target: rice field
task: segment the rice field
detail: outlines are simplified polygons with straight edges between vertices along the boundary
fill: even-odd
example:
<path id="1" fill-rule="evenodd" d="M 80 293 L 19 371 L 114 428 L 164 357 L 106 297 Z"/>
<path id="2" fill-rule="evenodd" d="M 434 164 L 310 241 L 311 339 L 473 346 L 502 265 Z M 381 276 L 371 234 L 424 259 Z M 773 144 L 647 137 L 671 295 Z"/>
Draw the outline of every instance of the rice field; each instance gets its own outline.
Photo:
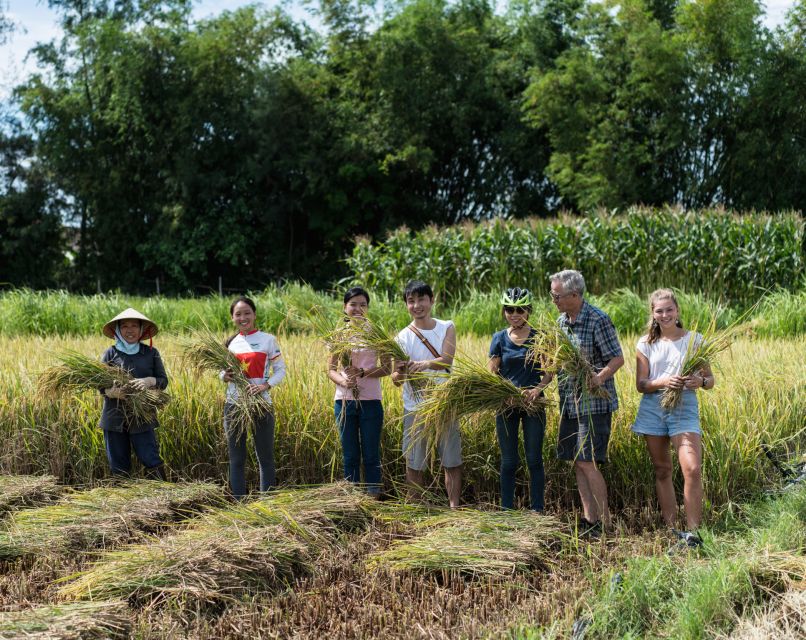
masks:
<path id="1" fill-rule="evenodd" d="M 402 406 L 399 390 L 383 380 L 386 414 L 382 447 L 386 500 L 378 502 L 340 482 L 341 454 L 332 406 L 333 388 L 326 375 L 327 348 L 314 337 L 293 332 L 279 336 L 289 371 L 285 383 L 273 391 L 277 421 L 276 452 L 280 490 L 242 504 L 223 503 L 228 462 L 221 424 L 224 388 L 215 375 L 186 370 L 179 338 L 161 334 L 155 342 L 166 360 L 172 400 L 161 412 L 158 436 L 172 482 L 109 483 L 99 419 L 99 394 L 86 392 L 71 400 L 40 394 L 37 377 L 68 349 L 96 358 L 108 345 L 107 339 L 91 337 L 0 336 L 0 616 L 0 638 L 366 638 L 571 638 L 575 622 L 586 638 L 641 637 L 719 638 L 771 629 L 803 637 L 806 617 L 799 592 L 806 577 L 806 490 L 798 489 L 761 501 L 762 493 L 781 484 L 781 475 L 763 453 L 762 445 L 801 461 L 806 410 L 806 336 L 769 338 L 753 333 L 751 326 L 718 361 L 716 389 L 702 395 L 706 521 L 704 551 L 665 555 L 675 541 L 661 526 L 655 509 L 653 473 L 642 441 L 628 431 L 640 398 L 634 390 L 634 337 L 621 336 L 627 363 L 617 377 L 621 406 L 615 420 L 607 476 L 616 528 L 605 540 L 588 541 L 577 536 L 576 490 L 570 469 L 553 458 L 557 421 L 555 384 L 549 388 L 548 431 L 545 442 L 547 516 L 496 511 L 499 456 L 492 416 L 483 414 L 462 419 L 466 510 L 446 510 L 440 476 L 435 472 L 427 505 L 405 503 L 399 484 L 404 472 L 400 457 Z M 490 339 L 460 334 L 458 351 L 468 360 L 483 361 Z M 526 505 L 526 477 L 519 476 L 517 503 Z M 254 460 L 247 476 L 253 487 L 257 484 Z"/>
<path id="2" fill-rule="evenodd" d="M 762 453 L 761 444 L 800 451 L 806 404 L 806 337 L 774 339 L 740 337 L 718 362 L 716 388 L 701 395 L 704 430 L 704 470 L 706 494 L 713 507 L 755 495 L 776 473 Z M 6 445 L 0 451 L 0 473 L 51 475 L 68 484 L 88 484 L 108 477 L 102 434 L 97 428 L 101 404 L 99 394 L 85 393 L 72 400 L 42 396 L 37 389 L 37 377 L 67 348 L 95 357 L 108 346 L 104 338 L 0 338 L 0 437 Z M 332 405 L 334 387 L 325 374 L 327 357 L 325 347 L 313 337 L 294 334 L 280 337 L 288 369 L 286 381 L 273 392 L 277 420 L 276 453 L 279 483 L 290 485 L 327 483 L 341 477 L 341 453 Z M 226 482 L 227 458 L 221 422 L 224 388 L 215 374 L 199 375 L 183 368 L 180 343 L 168 337 L 154 343 L 162 352 L 171 381 L 168 391 L 174 400 L 160 413 L 159 444 L 172 478 Z M 606 476 L 616 508 L 636 508 L 654 501 L 653 473 L 642 441 L 629 431 L 640 397 L 634 389 L 634 338 L 622 338 L 627 363 L 617 375 L 621 406 L 615 417 Z M 465 477 L 464 502 L 496 502 L 499 458 L 492 417 L 483 415 L 462 419 Z M 390 492 L 405 473 L 401 461 L 402 403 L 399 390 L 383 379 L 385 416 L 382 456 L 385 487 Z M 565 508 L 573 503 L 574 487 L 568 469 L 553 458 L 557 422 L 556 383 L 549 387 L 548 427 L 544 452 L 547 475 L 547 504 Z M 490 344 L 486 338 L 459 336 L 459 353 L 476 360 L 483 359 Z"/>

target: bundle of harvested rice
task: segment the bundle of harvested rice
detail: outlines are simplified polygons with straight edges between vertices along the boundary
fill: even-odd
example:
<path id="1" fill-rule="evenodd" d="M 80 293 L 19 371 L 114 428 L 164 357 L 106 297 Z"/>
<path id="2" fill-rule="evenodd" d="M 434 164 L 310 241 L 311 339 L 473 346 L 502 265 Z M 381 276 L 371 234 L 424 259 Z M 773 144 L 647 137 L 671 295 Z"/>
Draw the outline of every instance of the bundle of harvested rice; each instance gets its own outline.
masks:
<path id="1" fill-rule="evenodd" d="M 63 487 L 58 485 L 56 477 L 51 476 L 0 476 L 0 516 L 16 508 L 34 506 L 55 500 L 63 492 Z"/>
<path id="2" fill-rule="evenodd" d="M 93 359 L 74 351 L 69 351 L 58 357 L 62 364 L 48 368 L 39 377 L 39 387 L 44 393 L 52 395 L 62 395 L 75 394 L 87 391 L 97 392 L 102 389 L 117 387 L 124 393 L 120 401 L 121 409 L 128 420 L 135 422 L 151 422 L 156 418 L 158 410 L 167 405 L 171 397 L 166 391 L 159 389 L 140 389 L 134 386 L 132 377 L 126 370 Z"/>
<path id="3" fill-rule="evenodd" d="M 375 502 L 362 491 L 343 483 L 321 487 L 282 491 L 257 501 L 207 513 L 189 527 L 169 536 L 106 554 L 88 570 L 60 589 L 60 596 L 67 599 L 122 598 L 143 602 L 177 598 L 211 602 L 224 600 L 250 593 L 269 592 L 283 587 L 296 576 L 310 573 L 315 567 L 315 559 L 338 543 L 341 533 L 366 528 L 372 521 L 370 509 Z"/>
<path id="4" fill-rule="evenodd" d="M 0 613 L 0 640 L 22 639 L 45 640 L 76 640 L 116 638 L 128 638 L 131 624 L 127 614 L 127 604 L 119 601 L 49 605 L 43 605 L 21 610 Z"/>
<path id="5" fill-rule="evenodd" d="M 101 487 L 86 491 L 69 494 L 55 504 L 17 512 L 10 515 L 0 533 L 0 560 L 38 554 L 58 554 L 74 551 L 113 547 L 140 537 L 145 533 L 157 531 L 169 524 L 224 500 L 222 487 L 206 483 L 177 484 L 157 481 L 139 481 L 112 487 Z"/>
<path id="6" fill-rule="evenodd" d="M 505 578 L 517 573 L 551 566 L 557 562 L 557 552 L 563 538 L 568 536 L 567 528 L 554 518 L 528 512 L 512 511 L 488 512 L 471 510 L 449 512 L 424 521 L 417 528 L 421 533 L 412 539 L 395 542 L 390 548 L 371 557 L 368 564 L 376 568 L 384 567 L 393 572 L 411 572 L 427 574 L 457 573 L 471 577 Z"/>
<path id="7" fill-rule="evenodd" d="M 566 376 L 574 383 L 579 397 L 583 404 L 591 398 L 608 398 L 610 393 L 603 387 L 592 384 L 596 371 L 576 341 L 555 323 L 549 320 L 543 320 L 535 323 L 534 327 L 536 332 L 529 348 L 527 359 L 540 364 L 546 372 Z"/>
<path id="8" fill-rule="evenodd" d="M 531 401 L 524 394 L 524 390 L 517 387 L 510 381 L 491 371 L 483 364 L 462 359 L 455 358 L 451 374 L 441 374 L 440 384 L 431 385 L 423 395 L 423 400 L 418 406 L 417 417 L 423 427 L 413 432 L 414 439 L 426 439 L 435 444 L 448 428 L 462 416 L 474 414 L 495 413 L 511 409 L 535 412 L 548 403 L 543 396 Z"/>
<path id="9" fill-rule="evenodd" d="M 228 416 L 229 426 L 237 433 L 247 429 L 257 420 L 273 409 L 270 401 L 262 394 L 249 392 L 250 381 L 245 372 L 248 365 L 231 352 L 221 338 L 208 329 L 203 329 L 184 341 L 183 349 L 185 361 L 193 368 L 199 371 L 229 372 L 237 391 L 237 396 L 234 402 L 232 411 Z"/>
<path id="10" fill-rule="evenodd" d="M 711 366 L 718 355 L 729 349 L 742 329 L 737 322 L 722 331 L 716 331 L 716 321 L 714 318 L 707 329 L 702 332 L 703 340 L 695 340 L 696 328 L 692 328 L 685 355 L 684 355 L 680 375 L 685 377 L 699 374 L 703 368 Z M 683 390 L 667 388 L 662 391 L 660 402 L 661 406 L 666 409 L 673 409 L 678 406 L 682 398 Z"/>

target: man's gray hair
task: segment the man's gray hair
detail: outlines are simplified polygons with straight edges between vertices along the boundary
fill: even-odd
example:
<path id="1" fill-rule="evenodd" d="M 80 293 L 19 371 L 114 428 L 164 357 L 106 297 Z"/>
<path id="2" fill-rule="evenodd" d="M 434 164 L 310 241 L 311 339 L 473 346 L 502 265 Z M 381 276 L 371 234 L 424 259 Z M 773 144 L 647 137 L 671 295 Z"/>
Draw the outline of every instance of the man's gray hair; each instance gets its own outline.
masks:
<path id="1" fill-rule="evenodd" d="M 562 286 L 565 293 L 576 293 L 582 296 L 585 290 L 585 282 L 581 273 L 575 270 L 564 270 L 551 275 L 549 278 L 551 282 L 559 282 Z"/>

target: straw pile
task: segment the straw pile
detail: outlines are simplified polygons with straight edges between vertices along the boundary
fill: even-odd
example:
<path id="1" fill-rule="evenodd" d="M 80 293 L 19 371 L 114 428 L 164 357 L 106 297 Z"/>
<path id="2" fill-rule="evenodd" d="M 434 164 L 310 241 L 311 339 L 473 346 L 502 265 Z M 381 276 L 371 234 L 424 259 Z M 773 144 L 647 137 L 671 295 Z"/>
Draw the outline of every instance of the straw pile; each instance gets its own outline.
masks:
<path id="1" fill-rule="evenodd" d="M 604 387 L 592 385 L 592 380 L 596 374 L 595 369 L 576 342 L 560 327 L 555 323 L 547 320 L 538 323 L 535 327 L 536 333 L 530 345 L 527 359 L 541 364 L 546 373 L 566 375 L 574 384 L 583 403 L 591 398 L 601 398 L 605 399 L 609 397 L 608 391 Z"/>
<path id="2" fill-rule="evenodd" d="M 287 586 L 295 577 L 311 573 L 317 565 L 316 558 L 339 544 L 342 533 L 366 529 L 372 522 L 371 507 L 375 502 L 362 491 L 343 483 L 308 489 L 282 491 L 257 501 L 211 512 L 175 534 L 107 554 L 73 582 L 61 587 L 60 596 L 69 600 L 99 598 L 123 598 L 139 602 L 155 602 L 171 599 L 219 602 L 249 594 L 268 592 Z"/>
<path id="3" fill-rule="evenodd" d="M 162 389 L 140 389 L 133 386 L 133 378 L 128 372 L 118 367 L 95 360 L 77 352 L 69 351 L 58 357 L 62 364 L 48 368 L 39 378 L 39 386 L 44 394 L 55 396 L 72 395 L 87 391 L 97 392 L 102 389 L 117 387 L 121 389 L 124 395 L 120 400 L 120 406 L 127 420 L 134 422 L 151 422 L 156 418 L 158 410 L 164 407 L 170 400 L 170 395 Z"/>
<path id="4" fill-rule="evenodd" d="M 39 606 L 29 609 L 0 613 L 0 640 L 22 639 L 35 640 L 81 640 L 95 638 L 100 639 L 129 637 L 130 625 L 125 602 L 106 602 L 84 603 Z"/>
<path id="5" fill-rule="evenodd" d="M 69 552 L 113 547 L 140 537 L 145 533 L 158 531 L 169 523 L 177 521 L 210 505 L 223 501 L 223 490 L 218 485 L 203 483 L 175 484 L 157 481 L 128 482 L 117 487 L 101 487 L 68 495 L 55 504 L 17 512 L 10 515 L 0 533 L 0 560 L 38 554 L 61 554 Z"/>
<path id="6" fill-rule="evenodd" d="M 456 358 L 450 374 L 441 374 L 440 384 L 432 385 L 425 394 L 422 402 L 418 405 L 417 416 L 423 426 L 414 436 L 437 442 L 447 429 L 461 417 L 466 415 L 502 412 L 509 409 L 522 410 L 532 413 L 547 405 L 547 401 L 542 397 L 529 402 L 521 389 L 508 380 L 490 370 L 482 364 Z"/>
<path id="7" fill-rule="evenodd" d="M 487 512 L 471 510 L 449 512 L 424 521 L 416 527 L 421 533 L 412 539 L 395 542 L 390 548 L 371 557 L 368 564 L 376 568 L 383 567 L 393 572 L 410 572 L 422 574 L 459 574 L 473 578 L 506 578 L 518 573 L 551 566 L 557 561 L 557 552 L 563 539 L 568 536 L 567 528 L 554 518 L 528 512 L 512 511 Z"/>
<path id="8" fill-rule="evenodd" d="M 197 332 L 188 340 L 184 341 L 183 350 L 183 357 L 190 367 L 200 372 L 213 371 L 217 373 L 227 371 L 232 374 L 237 396 L 233 404 L 233 410 L 228 416 L 229 427 L 237 434 L 246 430 L 257 420 L 272 410 L 272 405 L 263 395 L 250 393 L 247 389 L 251 383 L 245 372 L 245 363 L 238 359 L 236 355 L 230 351 L 221 339 L 208 328 Z"/>
<path id="9" fill-rule="evenodd" d="M 16 508 L 34 506 L 55 500 L 64 489 L 57 482 L 56 478 L 52 476 L 0 476 L 0 516 Z"/>

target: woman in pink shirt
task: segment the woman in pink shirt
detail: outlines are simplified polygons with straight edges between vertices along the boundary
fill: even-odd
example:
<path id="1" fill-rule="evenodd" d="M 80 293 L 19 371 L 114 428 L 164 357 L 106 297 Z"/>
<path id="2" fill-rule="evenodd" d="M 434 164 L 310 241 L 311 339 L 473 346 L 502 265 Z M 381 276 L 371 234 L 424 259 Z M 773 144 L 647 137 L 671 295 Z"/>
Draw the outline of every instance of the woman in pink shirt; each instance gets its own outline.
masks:
<path id="1" fill-rule="evenodd" d="M 336 355 L 329 358 L 328 377 L 336 384 L 335 403 L 335 415 L 340 434 L 343 451 L 344 477 L 352 482 L 360 483 L 360 469 L 363 460 L 365 482 L 369 493 L 376 496 L 380 494 L 381 482 L 380 443 L 383 415 L 381 388 L 381 378 L 391 373 L 391 361 L 379 362 L 375 351 L 361 349 L 352 350 L 350 365 L 342 368 Z M 369 306 L 369 295 L 362 287 L 353 287 L 344 294 L 344 312 L 348 318 L 364 318 Z"/>

